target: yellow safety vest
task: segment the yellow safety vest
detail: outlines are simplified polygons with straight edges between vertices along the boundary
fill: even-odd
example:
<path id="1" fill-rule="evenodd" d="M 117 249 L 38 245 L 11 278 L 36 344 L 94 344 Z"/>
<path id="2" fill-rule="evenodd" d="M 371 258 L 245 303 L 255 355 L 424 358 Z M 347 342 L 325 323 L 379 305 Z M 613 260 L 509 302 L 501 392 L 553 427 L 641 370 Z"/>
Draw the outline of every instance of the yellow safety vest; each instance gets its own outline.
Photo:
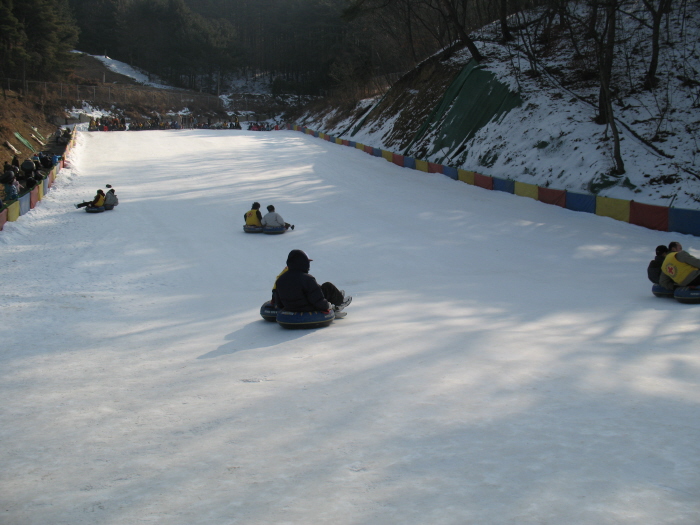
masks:
<path id="1" fill-rule="evenodd" d="M 697 270 L 696 268 L 686 263 L 677 260 L 676 256 L 678 252 L 673 252 L 666 256 L 662 265 L 662 272 L 673 280 L 676 284 L 680 284 L 693 272 Z"/>
<path id="2" fill-rule="evenodd" d="M 288 271 L 288 267 L 285 267 L 281 273 L 276 277 L 275 282 L 273 286 L 273 291 L 276 290 L 276 285 L 278 278 Z"/>
<path id="3" fill-rule="evenodd" d="M 94 207 L 100 207 L 104 205 L 104 196 L 100 195 L 99 196 L 95 204 L 94 203 Z"/>
<path id="4" fill-rule="evenodd" d="M 261 227 L 262 225 L 260 221 L 257 216 L 257 212 L 260 210 L 251 209 L 250 211 L 245 214 L 246 218 L 246 225 L 251 226 L 256 226 Z"/>

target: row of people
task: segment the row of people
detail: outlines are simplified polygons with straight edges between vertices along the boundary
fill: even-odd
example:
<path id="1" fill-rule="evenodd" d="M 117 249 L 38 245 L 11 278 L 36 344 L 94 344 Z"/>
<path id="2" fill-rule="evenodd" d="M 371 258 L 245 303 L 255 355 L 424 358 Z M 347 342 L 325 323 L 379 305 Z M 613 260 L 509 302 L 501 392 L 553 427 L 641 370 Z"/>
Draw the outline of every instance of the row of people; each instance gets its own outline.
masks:
<path id="1" fill-rule="evenodd" d="M 67 126 L 64 130 L 59 126 L 53 135 L 57 144 L 64 145 L 68 144 L 72 137 L 72 131 Z"/>
<path id="2" fill-rule="evenodd" d="M 261 203 L 254 202 L 251 209 L 244 214 L 245 226 L 268 227 L 273 227 L 271 228 L 283 227 L 285 231 L 289 229 L 294 230 L 294 225 L 285 222 L 281 215 L 275 211 L 275 208 L 272 204 L 267 206 L 268 213 L 264 216 L 260 212 Z"/>
<path id="3" fill-rule="evenodd" d="M 126 130 L 126 121 L 124 117 L 120 118 L 114 117 L 102 117 L 98 118 L 90 118 L 88 130 L 91 131 L 121 131 Z"/>
<path id="4" fill-rule="evenodd" d="M 667 246 L 663 245 L 657 246 L 655 259 L 650 262 L 647 270 L 649 279 L 653 284 L 658 284 L 671 291 L 676 287 L 695 286 L 700 286 L 700 259 L 694 257 L 687 252 L 683 250 L 681 243 L 674 241 Z"/>
<path id="5" fill-rule="evenodd" d="M 49 169 L 54 165 L 54 158 L 43 152 L 39 152 L 32 157 L 25 160 L 20 164 L 18 157 L 15 155 L 10 163 L 4 162 L 3 171 L 0 177 L 0 201 L 9 202 L 17 199 L 22 192 L 32 190 L 45 179 L 45 174 L 40 170 Z"/>

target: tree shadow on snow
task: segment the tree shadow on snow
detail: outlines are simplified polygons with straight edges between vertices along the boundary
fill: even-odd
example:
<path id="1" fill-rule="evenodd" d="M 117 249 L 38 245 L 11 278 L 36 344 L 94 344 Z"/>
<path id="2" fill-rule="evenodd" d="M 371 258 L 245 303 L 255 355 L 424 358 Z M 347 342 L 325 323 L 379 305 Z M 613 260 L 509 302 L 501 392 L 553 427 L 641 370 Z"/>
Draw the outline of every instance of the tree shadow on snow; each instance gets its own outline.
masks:
<path id="1" fill-rule="evenodd" d="M 307 334 L 315 332 L 315 329 L 307 330 L 287 330 L 274 323 L 260 319 L 259 321 L 251 322 L 240 329 L 227 335 L 225 338 L 227 342 L 212 351 L 197 357 L 197 359 L 206 359 L 219 357 L 232 354 L 237 352 L 249 350 L 257 350 L 274 347 L 282 343 L 288 342 L 302 337 Z"/>

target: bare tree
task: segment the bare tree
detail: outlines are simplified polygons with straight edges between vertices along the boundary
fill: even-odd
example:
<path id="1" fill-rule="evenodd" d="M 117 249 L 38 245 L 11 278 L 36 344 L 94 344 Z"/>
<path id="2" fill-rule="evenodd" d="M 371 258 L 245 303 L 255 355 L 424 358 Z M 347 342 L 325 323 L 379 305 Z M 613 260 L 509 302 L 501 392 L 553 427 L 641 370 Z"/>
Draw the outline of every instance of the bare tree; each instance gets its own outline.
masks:
<path id="1" fill-rule="evenodd" d="M 656 5 L 653 0 L 642 0 L 652 19 L 652 51 L 649 68 L 645 76 L 644 83 L 645 89 L 651 90 L 657 85 L 658 81 L 656 74 L 658 66 L 660 31 L 661 22 L 664 15 L 670 13 L 672 0 L 658 0 Z"/>

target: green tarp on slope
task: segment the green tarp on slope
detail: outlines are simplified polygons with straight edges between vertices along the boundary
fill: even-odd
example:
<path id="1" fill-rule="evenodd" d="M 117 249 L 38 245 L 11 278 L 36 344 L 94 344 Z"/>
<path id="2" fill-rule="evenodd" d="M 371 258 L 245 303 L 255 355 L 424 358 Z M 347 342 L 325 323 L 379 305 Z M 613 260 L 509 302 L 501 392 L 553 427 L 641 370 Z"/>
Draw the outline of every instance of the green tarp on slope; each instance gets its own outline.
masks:
<path id="1" fill-rule="evenodd" d="M 19 132 L 14 132 L 14 134 L 19 141 L 21 142 L 33 152 L 36 152 L 36 150 L 32 145 L 32 144 L 27 141 Z"/>
<path id="2" fill-rule="evenodd" d="M 472 60 L 466 65 L 447 90 L 441 102 L 433 111 L 404 152 L 405 155 L 409 155 L 411 148 L 427 134 L 434 136 L 430 157 L 440 151 L 443 157 L 437 161 L 442 162 L 447 158 L 462 144 L 473 137 L 478 130 L 494 119 L 521 105 L 522 101 L 518 94 L 514 93 L 504 84 L 497 80 L 493 73 L 481 69 L 476 61 Z"/>

